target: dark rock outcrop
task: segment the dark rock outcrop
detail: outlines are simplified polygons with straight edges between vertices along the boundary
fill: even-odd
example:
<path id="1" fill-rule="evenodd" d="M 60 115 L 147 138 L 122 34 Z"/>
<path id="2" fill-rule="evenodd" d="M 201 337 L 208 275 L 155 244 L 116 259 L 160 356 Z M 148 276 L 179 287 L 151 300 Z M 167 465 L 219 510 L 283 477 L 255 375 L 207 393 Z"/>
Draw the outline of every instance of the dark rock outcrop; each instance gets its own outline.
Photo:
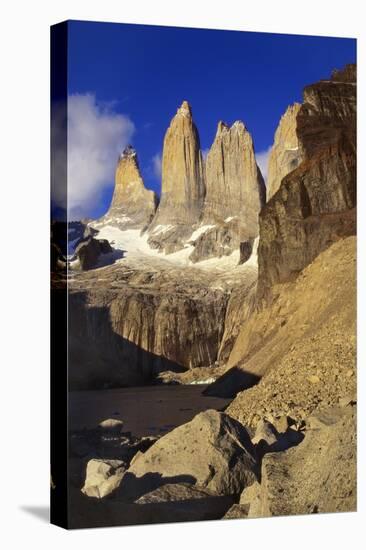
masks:
<path id="1" fill-rule="evenodd" d="M 239 264 L 242 264 L 249 260 L 250 257 L 252 253 L 253 249 L 254 240 L 250 239 L 250 240 L 242 242 L 240 242 L 240 246 L 239 247 L 240 253 Z"/>
<path id="2" fill-rule="evenodd" d="M 99 262 L 102 255 L 112 253 L 113 250 L 108 241 L 104 239 L 96 239 L 92 237 L 88 237 L 82 241 L 78 245 L 75 250 L 74 256 L 78 259 L 80 268 L 83 270 L 88 270 L 97 267 Z"/>
<path id="3" fill-rule="evenodd" d="M 356 66 L 348 66 L 345 70 L 335 72 L 330 80 L 324 80 L 304 88 L 304 101 L 296 117 L 296 131 L 303 160 L 297 168 L 284 177 L 278 190 L 260 212 L 260 238 L 258 254 L 259 276 L 259 297 L 267 296 L 272 284 L 289 280 L 295 276 L 322 251 L 338 239 L 356 233 L 355 208 L 356 202 Z"/>

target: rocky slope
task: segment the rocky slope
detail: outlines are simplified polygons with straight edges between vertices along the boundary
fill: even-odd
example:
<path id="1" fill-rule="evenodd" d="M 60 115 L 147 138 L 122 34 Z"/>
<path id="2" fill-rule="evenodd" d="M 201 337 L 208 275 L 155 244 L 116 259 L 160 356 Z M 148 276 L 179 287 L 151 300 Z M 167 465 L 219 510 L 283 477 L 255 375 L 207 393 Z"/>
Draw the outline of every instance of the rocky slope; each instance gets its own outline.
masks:
<path id="1" fill-rule="evenodd" d="M 191 106 L 184 100 L 172 120 L 164 138 L 162 161 L 162 175 L 161 200 L 154 219 L 148 230 L 150 235 L 149 242 L 152 247 L 164 250 L 168 253 L 183 248 L 182 242 L 188 238 L 193 232 L 192 226 L 196 224 L 200 218 L 205 194 L 205 189 L 202 156 L 200 148 L 199 134 L 193 121 Z"/>
<path id="2" fill-rule="evenodd" d="M 297 168 L 284 177 L 278 190 L 260 212 L 260 241 L 258 253 L 259 273 L 259 296 L 266 296 L 274 283 L 287 281 L 295 276 L 323 250 L 338 239 L 355 233 L 356 179 L 356 71 L 355 66 L 349 66 L 343 71 L 335 72 L 331 78 L 306 87 L 304 91 L 304 101 L 296 117 L 296 130 L 302 157 L 302 161 Z"/>
<path id="3" fill-rule="evenodd" d="M 118 227 L 121 229 L 133 229 L 137 228 L 144 229 L 149 225 L 155 213 L 157 205 L 157 196 L 153 191 L 146 189 L 140 171 L 136 152 L 131 146 L 127 146 L 120 157 L 116 168 L 115 179 L 115 186 L 112 201 L 109 210 L 103 217 L 93 224 L 94 227 L 99 227 L 106 224 Z"/>
<path id="4" fill-rule="evenodd" d="M 274 286 L 272 303 L 253 313 L 241 329 L 228 361 L 228 370 L 210 389 L 211 394 L 234 395 L 246 386 L 246 381 L 249 375 L 256 377 L 257 385 L 238 394 L 229 407 L 228 412 L 247 426 L 253 426 L 263 417 L 272 418 L 286 414 L 298 420 L 304 419 L 316 409 L 336 405 L 339 399 L 356 393 L 356 240 L 354 236 L 336 243 L 317 257 L 299 276 L 295 282 Z"/>
<path id="5" fill-rule="evenodd" d="M 267 454 L 262 461 L 261 474 L 261 484 L 258 494 L 258 499 L 253 510 L 253 499 L 249 504 L 249 517 L 261 517 L 316 513 L 348 512 L 356 510 L 357 492 L 356 477 L 356 408 L 349 404 L 346 408 L 334 408 L 308 418 L 304 440 L 299 446 L 284 452 Z"/>
<path id="6" fill-rule="evenodd" d="M 243 490 L 238 503 L 233 505 L 225 514 L 224 518 L 253 518 L 302 514 L 342 512 L 356 511 L 357 501 L 356 446 L 356 413 L 355 402 L 349 402 L 309 417 L 298 432 L 288 428 L 286 433 L 278 434 L 272 424 L 266 423 L 267 432 L 262 434 L 261 444 L 265 444 L 270 432 L 275 443 L 268 445 L 261 463 L 260 483 L 256 482 Z M 293 447 L 281 451 L 277 445 L 290 431 L 303 437 Z"/>
<path id="7" fill-rule="evenodd" d="M 271 149 L 268 165 L 267 201 L 276 193 L 280 186 L 283 178 L 297 167 L 301 161 L 302 155 L 297 134 L 297 116 L 301 107 L 300 103 L 295 103 L 288 107 L 281 119 L 275 134 L 274 143 Z"/>

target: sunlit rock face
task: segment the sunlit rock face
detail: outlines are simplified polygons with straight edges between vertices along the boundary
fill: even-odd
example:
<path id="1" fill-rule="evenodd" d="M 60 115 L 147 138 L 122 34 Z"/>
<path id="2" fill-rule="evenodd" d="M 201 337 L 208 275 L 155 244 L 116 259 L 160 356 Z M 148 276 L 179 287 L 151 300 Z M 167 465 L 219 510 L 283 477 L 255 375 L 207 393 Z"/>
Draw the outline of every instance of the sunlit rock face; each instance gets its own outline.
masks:
<path id="1" fill-rule="evenodd" d="M 109 209 L 105 216 L 92 225 L 98 227 L 98 224 L 104 224 L 113 225 L 122 229 L 134 229 L 139 228 L 144 229 L 149 225 L 155 213 L 157 205 L 157 198 L 154 192 L 145 188 L 139 167 L 137 155 L 136 151 L 128 145 L 119 157 L 116 169 L 115 178 L 115 186 L 112 201 Z"/>
<path id="2" fill-rule="evenodd" d="M 260 237 L 258 253 L 259 280 L 258 285 L 260 297 L 266 294 L 272 285 L 289 280 L 295 276 L 321 252 L 338 239 L 356 233 L 355 207 L 356 202 L 356 65 L 348 65 L 344 70 L 334 72 L 329 80 L 322 80 L 305 88 L 303 94 L 304 100 L 296 116 L 296 132 L 302 159 L 298 167 L 283 178 L 279 188 L 262 210 L 260 216 Z"/>
<path id="3" fill-rule="evenodd" d="M 288 107 L 281 119 L 275 134 L 274 143 L 271 149 L 268 166 L 267 197 L 267 201 L 274 195 L 279 188 L 282 180 L 287 174 L 295 169 L 301 161 L 302 157 L 302 153 L 300 148 L 296 130 L 297 126 L 296 119 L 301 107 L 300 103 L 295 103 Z"/>
<path id="4" fill-rule="evenodd" d="M 192 233 L 192 226 L 198 222 L 201 216 L 205 193 L 205 188 L 202 157 L 198 132 L 193 120 L 191 106 L 184 100 L 181 106 L 172 120 L 164 138 L 162 161 L 162 183 L 161 200 L 155 217 L 149 229 L 151 235 L 150 242 L 153 247 L 161 249 L 168 253 L 183 248 L 182 241 Z M 169 228 L 173 231 L 159 231 L 159 228 Z"/>
<path id="5" fill-rule="evenodd" d="M 237 121 L 230 127 L 220 120 L 214 141 L 207 156 L 206 165 L 206 195 L 203 216 L 205 222 L 223 221 L 237 217 L 247 226 L 248 232 L 252 232 L 254 237 L 258 234 L 258 214 L 264 201 L 265 189 L 262 176 L 256 163 L 252 138 L 242 121 Z"/>
<path id="6" fill-rule="evenodd" d="M 265 201 L 265 185 L 261 174 L 256 162 L 252 138 L 242 121 L 237 121 L 230 127 L 220 120 L 217 130 L 215 139 L 206 158 L 205 169 L 206 195 L 203 210 L 201 227 L 208 228 L 200 236 L 195 243 L 195 248 L 190 257 L 193 262 L 229 255 L 238 250 L 245 242 L 252 251 L 253 242 L 258 233 L 258 214 Z"/>

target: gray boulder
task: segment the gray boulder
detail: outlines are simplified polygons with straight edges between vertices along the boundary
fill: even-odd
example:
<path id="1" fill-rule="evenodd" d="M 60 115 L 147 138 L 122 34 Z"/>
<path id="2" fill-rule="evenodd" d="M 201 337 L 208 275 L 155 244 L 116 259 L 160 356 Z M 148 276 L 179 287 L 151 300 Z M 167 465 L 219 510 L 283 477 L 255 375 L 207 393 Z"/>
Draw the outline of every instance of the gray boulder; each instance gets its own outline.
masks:
<path id="1" fill-rule="evenodd" d="M 255 482 L 257 478 L 257 466 L 254 447 L 245 428 L 237 421 L 225 414 L 212 410 L 208 410 L 195 416 L 192 421 L 177 428 L 161 438 L 144 453 L 138 455 L 128 469 L 119 488 L 119 497 L 135 500 L 140 496 L 152 491 L 168 483 L 187 483 L 191 485 L 197 485 L 218 495 L 239 495 L 245 487 Z"/>
<path id="2" fill-rule="evenodd" d="M 88 462 L 86 472 L 86 479 L 81 492 L 90 497 L 103 498 L 116 490 L 120 483 L 125 471 L 125 466 L 123 462 L 119 460 L 92 459 Z"/>

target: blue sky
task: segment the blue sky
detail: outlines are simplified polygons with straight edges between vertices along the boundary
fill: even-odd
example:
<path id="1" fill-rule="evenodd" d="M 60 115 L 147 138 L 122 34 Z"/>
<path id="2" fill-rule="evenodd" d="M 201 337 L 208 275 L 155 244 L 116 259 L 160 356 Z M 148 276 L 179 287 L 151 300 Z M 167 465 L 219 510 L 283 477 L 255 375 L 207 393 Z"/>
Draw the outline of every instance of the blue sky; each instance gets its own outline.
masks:
<path id="1" fill-rule="evenodd" d="M 333 69 L 356 60 L 356 41 L 352 39 L 301 36 L 246 32 L 190 29 L 152 26 L 69 21 L 68 93 L 74 100 L 74 125 L 80 133 L 73 140 L 75 147 L 75 166 L 73 183 L 86 179 L 78 196 L 80 213 L 94 217 L 104 213 L 108 207 L 113 189 L 113 176 L 118 146 L 129 140 L 137 150 L 141 169 L 146 186 L 160 193 L 160 179 L 158 173 L 158 156 L 161 152 L 165 132 L 178 107 L 185 98 L 190 102 L 201 139 L 201 149 L 207 149 L 212 144 L 218 121 L 223 120 L 230 124 L 239 119 L 243 120 L 252 135 L 257 153 L 266 152 L 272 143 L 275 130 L 281 116 L 289 104 L 301 100 L 303 87 L 322 78 L 327 78 Z M 88 191 L 88 169 L 80 164 L 88 162 L 89 156 L 91 177 L 96 173 L 98 182 L 91 182 L 90 200 L 82 199 Z M 99 163 L 94 166 L 90 158 L 100 145 Z M 94 144 L 79 151 L 80 143 L 89 137 Z M 82 132 L 83 116 L 93 118 Z M 100 163 L 110 163 L 110 167 L 103 170 Z"/>

